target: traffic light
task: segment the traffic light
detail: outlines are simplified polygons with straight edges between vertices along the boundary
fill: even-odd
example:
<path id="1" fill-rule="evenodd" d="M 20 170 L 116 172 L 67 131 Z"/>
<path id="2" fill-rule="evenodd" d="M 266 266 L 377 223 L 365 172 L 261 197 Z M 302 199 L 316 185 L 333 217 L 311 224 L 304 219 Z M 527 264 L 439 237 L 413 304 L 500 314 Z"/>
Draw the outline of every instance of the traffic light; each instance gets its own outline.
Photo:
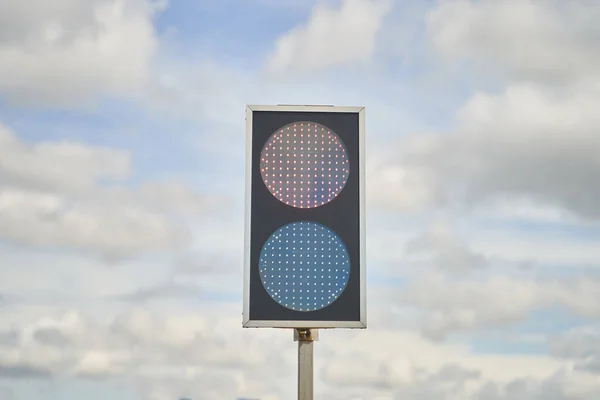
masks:
<path id="1" fill-rule="evenodd" d="M 366 328 L 365 235 L 365 160 L 364 139 L 365 107 L 303 106 L 280 105 L 276 106 L 247 106 L 246 201 L 244 290 L 243 327 L 314 328 Z"/>

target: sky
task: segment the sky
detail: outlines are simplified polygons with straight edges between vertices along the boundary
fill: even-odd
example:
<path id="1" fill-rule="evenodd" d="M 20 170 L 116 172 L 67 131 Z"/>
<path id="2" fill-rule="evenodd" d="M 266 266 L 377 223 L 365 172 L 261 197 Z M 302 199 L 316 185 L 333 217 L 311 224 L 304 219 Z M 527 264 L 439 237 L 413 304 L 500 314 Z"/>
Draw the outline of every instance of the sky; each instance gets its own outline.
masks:
<path id="1" fill-rule="evenodd" d="M 219 0 L 5 0 L 0 2 L 0 400 L 165 400 L 288 399 L 296 397 L 296 345 L 290 330 L 242 328 L 242 295 L 246 104 L 328 104 L 366 107 L 368 329 L 321 331 L 315 346 L 315 399 L 341 400 L 596 400 L 600 391 L 600 157 L 600 3 L 583 0 Z"/>

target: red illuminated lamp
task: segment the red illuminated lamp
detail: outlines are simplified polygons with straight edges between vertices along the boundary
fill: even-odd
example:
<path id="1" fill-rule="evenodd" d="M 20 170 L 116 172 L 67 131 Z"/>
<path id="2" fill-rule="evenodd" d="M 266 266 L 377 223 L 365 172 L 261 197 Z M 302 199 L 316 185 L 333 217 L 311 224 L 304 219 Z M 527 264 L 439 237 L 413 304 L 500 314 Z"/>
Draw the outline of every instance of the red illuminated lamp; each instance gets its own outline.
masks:
<path id="1" fill-rule="evenodd" d="M 261 175 L 268 189 L 277 199 L 290 206 L 301 208 L 312 208 L 321 206 L 333 200 L 343 189 L 349 176 L 349 165 L 347 152 L 340 138 L 334 132 L 319 123 L 304 122 L 288 124 L 273 134 L 264 145 L 261 155 Z M 305 162 L 312 166 L 305 167 Z"/>

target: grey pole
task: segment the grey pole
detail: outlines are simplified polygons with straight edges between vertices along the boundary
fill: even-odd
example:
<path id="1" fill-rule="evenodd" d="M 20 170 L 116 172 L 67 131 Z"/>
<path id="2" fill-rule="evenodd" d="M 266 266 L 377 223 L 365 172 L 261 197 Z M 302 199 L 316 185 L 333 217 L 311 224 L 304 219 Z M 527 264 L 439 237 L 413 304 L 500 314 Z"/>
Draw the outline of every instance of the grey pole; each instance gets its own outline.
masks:
<path id="1" fill-rule="evenodd" d="M 318 339 L 318 331 L 309 329 L 294 329 L 294 340 L 298 342 L 298 400 L 313 400 L 314 392 L 313 382 L 314 376 L 314 372 L 313 368 L 314 364 L 314 341 Z"/>

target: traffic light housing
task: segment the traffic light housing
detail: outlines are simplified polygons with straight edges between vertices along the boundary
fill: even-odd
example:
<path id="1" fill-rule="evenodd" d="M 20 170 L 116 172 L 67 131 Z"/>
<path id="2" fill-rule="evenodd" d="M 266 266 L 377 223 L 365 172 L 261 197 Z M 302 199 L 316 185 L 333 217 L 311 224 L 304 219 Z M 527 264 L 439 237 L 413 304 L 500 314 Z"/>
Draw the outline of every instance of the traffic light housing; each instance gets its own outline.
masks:
<path id="1" fill-rule="evenodd" d="M 247 106 L 246 113 L 247 136 L 246 151 L 246 206 L 243 327 L 314 328 L 366 328 L 365 233 L 365 154 L 364 143 L 365 107 L 303 106 Z"/>

